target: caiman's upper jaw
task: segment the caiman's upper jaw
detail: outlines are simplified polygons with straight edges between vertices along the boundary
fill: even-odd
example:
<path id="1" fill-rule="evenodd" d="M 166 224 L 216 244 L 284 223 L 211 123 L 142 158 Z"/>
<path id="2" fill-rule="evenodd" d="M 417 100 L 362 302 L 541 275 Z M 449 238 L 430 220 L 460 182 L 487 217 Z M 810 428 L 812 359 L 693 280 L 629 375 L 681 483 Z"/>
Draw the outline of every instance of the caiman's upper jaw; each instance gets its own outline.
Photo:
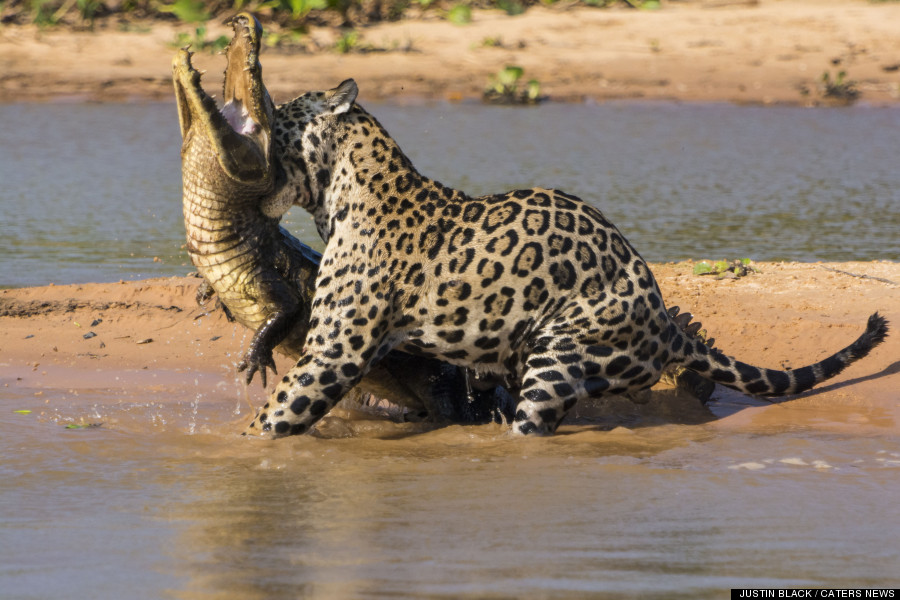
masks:
<path id="1" fill-rule="evenodd" d="M 201 74 L 191 65 L 191 53 L 186 49 L 179 50 L 173 60 L 173 77 L 183 140 L 182 154 L 199 135 L 207 138 L 223 171 L 231 178 L 242 183 L 258 183 L 270 176 L 271 135 L 270 130 L 274 106 L 262 83 L 258 57 L 259 34 L 248 38 L 236 34 L 245 28 L 235 24 L 236 35 L 229 48 L 229 64 L 226 73 L 226 103 L 229 107 L 220 112 L 214 100 L 207 95 L 200 85 Z M 255 62 L 256 68 L 245 71 L 242 63 L 237 69 L 231 58 L 239 55 Z M 234 22 L 248 18 L 250 23 L 256 23 L 252 16 L 239 15 Z M 243 54 L 232 52 L 232 48 L 243 48 Z M 234 98 L 241 98 L 240 104 L 235 102 Z M 231 125 L 236 122 L 238 129 Z"/>
<path id="2" fill-rule="evenodd" d="M 231 20 L 234 35 L 226 50 L 227 65 L 225 73 L 223 114 L 236 132 L 253 137 L 268 160 L 270 149 L 271 125 L 274 115 L 274 105 L 263 83 L 261 65 L 259 61 L 259 52 L 263 30 L 260 24 L 250 13 L 240 13 Z"/>

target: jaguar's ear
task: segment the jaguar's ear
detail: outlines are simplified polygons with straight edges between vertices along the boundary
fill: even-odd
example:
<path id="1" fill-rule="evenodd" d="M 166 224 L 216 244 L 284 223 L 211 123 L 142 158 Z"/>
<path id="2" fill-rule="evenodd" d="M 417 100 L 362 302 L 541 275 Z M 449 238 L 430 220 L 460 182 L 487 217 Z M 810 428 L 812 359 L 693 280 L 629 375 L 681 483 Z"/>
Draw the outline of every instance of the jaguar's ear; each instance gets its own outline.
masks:
<path id="1" fill-rule="evenodd" d="M 333 114 L 340 114 L 348 111 L 354 102 L 358 94 L 358 87 L 353 79 L 347 79 L 336 87 L 328 92 L 327 103 Z"/>

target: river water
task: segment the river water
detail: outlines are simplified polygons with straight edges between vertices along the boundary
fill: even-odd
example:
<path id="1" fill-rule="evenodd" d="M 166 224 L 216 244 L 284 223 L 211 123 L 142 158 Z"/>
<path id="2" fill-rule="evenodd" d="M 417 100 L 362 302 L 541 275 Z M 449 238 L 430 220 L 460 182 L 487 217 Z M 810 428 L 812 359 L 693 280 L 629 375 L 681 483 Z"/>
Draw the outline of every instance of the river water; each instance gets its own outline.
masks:
<path id="1" fill-rule="evenodd" d="M 57 409 L 38 419 L 13 413 L 35 390 L 21 389 L 22 399 L 5 392 L 0 413 L 0 503 L 0 595 L 4 598 L 260 598 L 727 598 L 730 587 L 900 586 L 900 440 L 873 427 L 865 436 L 822 430 L 816 410 L 783 406 L 791 414 L 776 423 L 760 418 L 690 423 L 644 421 L 610 429 L 566 426 L 552 439 L 513 439 L 499 426 L 450 427 L 424 432 L 383 421 L 327 417 L 326 438 L 300 437 L 273 442 L 243 439 L 236 434 L 248 416 L 232 421 L 233 399 L 195 401 L 190 382 L 182 388 L 150 386 L 138 398 L 99 388 L 48 400 Z M 102 428 L 67 430 L 62 426 L 80 418 L 105 423 Z M 730 405 L 716 402 L 719 413 L 753 408 Z M 850 410 L 877 423 L 877 411 Z"/>
<path id="2" fill-rule="evenodd" d="M 589 406 L 553 438 L 514 440 L 499 426 L 423 428 L 343 413 L 327 418 L 322 435 L 267 442 L 237 436 L 247 417 L 240 386 L 206 374 L 105 371 L 102 377 L 71 373 L 73 389 L 63 391 L 4 378 L 0 404 L 0 598 L 262 599 L 267 598 L 726 598 L 731 587 L 900 586 L 900 445 L 894 416 L 878 406 L 823 406 L 794 401 L 767 412 L 743 397 L 725 394 L 710 410 L 673 410 L 668 418 L 638 418 L 593 426 Z M 525 111 L 460 105 L 371 107 L 424 173 L 477 194 L 538 184 L 561 187 L 596 203 L 651 261 L 748 256 L 757 259 L 900 259 L 900 176 L 895 151 L 900 111 L 892 109 L 815 110 L 706 106 L 614 105 L 551 105 Z M 110 280 L 187 273 L 182 245 L 177 118 L 173 105 L 0 105 L 1 284 L 6 286 Z M 302 214 L 291 214 L 292 228 L 311 243 L 315 235 Z M 37 397 L 53 408 L 27 416 L 14 412 Z M 65 429 L 81 423 L 104 423 L 100 428 Z"/>
<path id="3" fill-rule="evenodd" d="M 900 173 L 896 158 L 896 134 L 900 129 L 900 108 L 821 109 L 741 107 L 727 105 L 613 104 L 596 105 L 552 104 L 526 110 L 466 104 L 409 106 L 369 105 L 423 173 L 473 194 L 495 193 L 518 187 L 558 187 L 592 202 L 616 224 L 648 261 L 749 258 L 757 260 L 900 260 Z M 0 287 L 120 280 L 187 273 L 180 205 L 180 136 L 174 104 L 0 104 L 0 208 Z M 289 215 L 288 225 L 304 242 L 320 244 L 307 216 L 297 208 Z"/>

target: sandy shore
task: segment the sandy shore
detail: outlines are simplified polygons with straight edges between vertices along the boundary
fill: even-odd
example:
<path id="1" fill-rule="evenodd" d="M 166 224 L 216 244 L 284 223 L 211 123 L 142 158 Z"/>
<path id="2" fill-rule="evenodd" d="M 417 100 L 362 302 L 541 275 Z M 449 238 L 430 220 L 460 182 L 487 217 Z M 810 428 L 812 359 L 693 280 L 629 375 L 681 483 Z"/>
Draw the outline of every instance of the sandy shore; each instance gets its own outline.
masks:
<path id="1" fill-rule="evenodd" d="M 330 88 L 349 76 L 360 83 L 361 99 L 462 99 L 479 97 L 490 76 L 511 63 L 525 68 L 525 77 L 540 80 L 543 93 L 556 100 L 654 99 L 751 103 L 815 104 L 823 102 L 821 79 L 826 71 L 833 78 L 843 69 L 869 104 L 891 104 L 900 101 L 900 2 L 871 3 L 865 0 L 669 0 L 660 11 L 536 8 L 512 18 L 499 11 L 475 11 L 472 24 L 457 26 L 433 16 L 361 28 L 354 53 L 339 54 L 332 49 L 340 32 L 333 29 L 311 30 L 302 52 L 266 51 L 263 55 L 266 81 L 277 101 L 287 100 L 303 90 Z M 155 23 L 147 30 L 123 32 L 112 26 L 97 34 L 32 27 L 0 26 L 0 101 L 172 99 L 170 65 L 176 32 L 189 32 L 190 27 Z M 196 58 L 197 66 L 209 69 L 208 85 L 216 85 L 223 68 L 222 58 L 208 54 Z M 208 38 L 231 33 L 222 24 L 210 23 Z"/>
<path id="2" fill-rule="evenodd" d="M 193 303 L 197 278 L 170 278 L 106 284 L 86 284 L 12 289 L 0 291 L 0 383 L 8 396 L 20 398 L 18 408 L 42 411 L 53 402 L 70 402 L 92 390 L 117 390 L 123 398 L 137 399 L 166 394 L 174 400 L 183 400 L 186 389 L 231 403 L 260 404 L 265 396 L 257 381 L 247 390 L 233 369 L 250 338 L 242 327 L 227 322 L 219 310 L 210 314 Z M 718 280 L 693 275 L 690 263 L 661 264 L 652 266 L 668 303 L 692 311 L 716 339 L 716 345 L 729 354 L 765 367 L 799 367 L 826 356 L 852 342 L 862 331 L 868 316 L 877 309 L 891 321 L 894 332 L 900 320 L 900 263 L 873 262 L 832 264 L 760 263 L 761 272 L 736 280 Z M 721 420 L 724 426 L 749 422 L 781 424 L 800 419 L 810 426 L 852 430 L 856 432 L 900 432 L 900 335 L 894 333 L 866 359 L 854 365 L 834 380 L 785 404 L 753 407 Z M 720 403 L 745 402 L 739 395 L 719 387 L 714 396 Z M 284 373 L 290 364 L 279 359 L 279 372 Z"/>

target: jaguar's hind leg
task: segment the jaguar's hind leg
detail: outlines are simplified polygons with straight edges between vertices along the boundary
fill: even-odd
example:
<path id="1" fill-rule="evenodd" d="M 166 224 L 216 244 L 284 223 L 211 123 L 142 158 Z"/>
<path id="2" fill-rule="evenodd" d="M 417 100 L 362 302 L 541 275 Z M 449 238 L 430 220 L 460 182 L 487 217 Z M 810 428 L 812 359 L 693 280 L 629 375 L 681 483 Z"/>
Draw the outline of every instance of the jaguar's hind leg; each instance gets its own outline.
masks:
<path id="1" fill-rule="evenodd" d="M 513 428 L 515 434 L 532 434 L 547 435 L 554 432 L 569 410 L 577 403 L 579 382 L 585 374 L 580 346 L 573 336 L 556 330 L 537 338 L 530 344 L 533 348 L 524 362 L 525 370 L 522 377 L 520 399 L 516 407 Z"/>
<path id="2" fill-rule="evenodd" d="M 569 411 L 582 399 L 603 397 L 644 389 L 658 381 L 661 371 L 661 362 L 650 357 L 640 361 L 632 352 L 621 350 L 607 342 L 570 336 L 547 336 L 538 340 L 525 362 L 526 369 L 523 376 L 521 399 L 517 406 L 513 431 L 517 434 L 552 434 Z"/>

